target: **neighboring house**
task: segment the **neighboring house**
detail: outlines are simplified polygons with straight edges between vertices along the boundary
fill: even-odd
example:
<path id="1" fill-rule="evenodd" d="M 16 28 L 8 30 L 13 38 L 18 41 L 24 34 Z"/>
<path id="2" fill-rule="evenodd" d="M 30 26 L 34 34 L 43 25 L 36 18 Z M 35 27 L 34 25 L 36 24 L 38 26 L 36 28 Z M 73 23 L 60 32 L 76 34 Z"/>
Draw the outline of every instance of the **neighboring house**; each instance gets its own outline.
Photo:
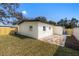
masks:
<path id="1" fill-rule="evenodd" d="M 79 27 L 79 21 L 77 24 L 77 27 Z"/>
<path id="2" fill-rule="evenodd" d="M 18 33 L 22 35 L 24 35 L 38 39 L 44 38 L 49 36 L 53 35 L 53 26 L 46 22 L 44 22 L 36 20 L 27 20 L 20 22 L 19 25 Z"/>
<path id="3" fill-rule="evenodd" d="M 79 41 L 79 28 L 74 28 L 73 30 L 73 34 L 78 41 Z"/>

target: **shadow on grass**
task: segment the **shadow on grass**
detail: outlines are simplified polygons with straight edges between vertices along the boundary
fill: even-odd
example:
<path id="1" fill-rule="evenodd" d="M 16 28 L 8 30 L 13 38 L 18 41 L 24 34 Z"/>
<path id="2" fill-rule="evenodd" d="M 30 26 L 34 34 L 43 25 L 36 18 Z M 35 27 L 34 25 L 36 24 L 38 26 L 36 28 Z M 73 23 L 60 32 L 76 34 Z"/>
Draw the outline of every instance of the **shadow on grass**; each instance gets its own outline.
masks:
<path id="1" fill-rule="evenodd" d="M 65 47 L 59 47 L 55 54 L 53 55 L 56 56 L 79 56 L 79 52 Z"/>
<path id="2" fill-rule="evenodd" d="M 79 41 L 72 35 L 71 37 L 67 37 L 67 39 L 65 45 L 66 47 L 74 49 L 79 51 Z"/>
<path id="3" fill-rule="evenodd" d="M 58 48 L 55 54 L 53 55 L 56 56 L 79 56 L 79 51 L 68 48 L 64 47 L 58 47 Z"/>
<path id="4" fill-rule="evenodd" d="M 65 47 L 58 47 L 58 48 L 55 54 L 53 55 L 56 56 L 79 56 L 79 41 L 72 35 L 73 36 L 68 36 L 66 40 Z"/>
<path id="5" fill-rule="evenodd" d="M 22 35 L 17 33 L 18 34 L 9 34 L 11 35 L 17 37 L 21 39 L 27 39 L 25 38 L 36 39 L 28 36 L 26 36 Z"/>
<path id="6" fill-rule="evenodd" d="M 66 54 L 63 54 L 66 52 L 63 52 L 62 48 L 64 47 L 58 47 L 58 48 L 54 54 L 54 56 L 66 56 Z M 64 49 L 64 51 L 65 51 L 65 50 Z"/>

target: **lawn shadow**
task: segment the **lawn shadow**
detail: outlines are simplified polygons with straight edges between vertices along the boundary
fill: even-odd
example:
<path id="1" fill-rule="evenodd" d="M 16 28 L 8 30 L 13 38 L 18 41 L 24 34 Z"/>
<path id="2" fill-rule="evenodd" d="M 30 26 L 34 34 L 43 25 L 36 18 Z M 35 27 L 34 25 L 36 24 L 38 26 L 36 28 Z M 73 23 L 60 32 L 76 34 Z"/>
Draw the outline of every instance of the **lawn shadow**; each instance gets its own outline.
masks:
<path id="1" fill-rule="evenodd" d="M 65 47 L 74 49 L 79 51 L 79 41 L 72 35 L 71 37 L 67 37 L 65 45 Z"/>
<path id="2" fill-rule="evenodd" d="M 55 54 L 53 55 L 56 56 L 79 56 L 79 51 L 78 53 L 79 49 L 79 42 L 73 35 L 71 36 L 67 36 L 66 42 L 64 47 L 60 47 L 62 46 L 58 47 L 58 48 Z"/>
<path id="3" fill-rule="evenodd" d="M 25 36 L 17 33 L 15 34 L 10 34 L 13 36 L 17 37 L 21 39 L 27 39 L 25 38 L 36 39 L 28 36 Z"/>
<path id="4" fill-rule="evenodd" d="M 63 54 L 65 53 L 64 52 L 60 50 L 63 50 L 60 48 L 64 48 L 59 46 L 57 50 L 56 51 L 53 56 L 67 56 Z M 60 53 L 60 51 L 61 51 L 61 52 Z"/>
<path id="5" fill-rule="evenodd" d="M 76 50 L 64 47 L 58 47 L 57 51 L 55 52 L 54 56 L 79 56 L 79 52 Z"/>

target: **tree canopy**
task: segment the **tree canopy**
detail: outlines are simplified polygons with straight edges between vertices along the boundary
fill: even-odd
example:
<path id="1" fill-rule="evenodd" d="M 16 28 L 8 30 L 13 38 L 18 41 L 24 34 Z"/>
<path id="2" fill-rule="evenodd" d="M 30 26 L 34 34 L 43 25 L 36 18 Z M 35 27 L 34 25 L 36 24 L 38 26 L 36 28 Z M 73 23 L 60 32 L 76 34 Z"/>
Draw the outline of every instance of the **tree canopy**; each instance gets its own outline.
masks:
<path id="1" fill-rule="evenodd" d="M 49 24 L 56 25 L 56 22 L 51 20 L 47 22 L 49 22 Z"/>
<path id="2" fill-rule="evenodd" d="M 65 19 L 61 19 L 58 23 L 57 21 L 57 25 L 62 26 L 66 28 L 72 28 L 77 27 L 78 20 L 75 18 L 73 18 L 69 20 L 67 18 L 63 18 Z"/>
<path id="3" fill-rule="evenodd" d="M 40 16 L 37 17 L 33 20 L 39 20 L 40 21 L 47 22 L 47 21 L 46 17 Z"/>
<path id="4" fill-rule="evenodd" d="M 5 20 L 8 19 L 12 18 L 12 19 L 16 19 L 18 21 L 24 20 L 22 19 L 25 18 L 22 13 L 17 11 L 18 7 L 19 9 L 20 4 L 16 3 L 0 3 L 0 21 L 4 23 L 5 25 Z M 12 24 L 12 22 L 8 20 L 6 21 L 7 23 L 11 22 Z M 14 21 L 15 20 L 13 20 L 13 21 Z"/>

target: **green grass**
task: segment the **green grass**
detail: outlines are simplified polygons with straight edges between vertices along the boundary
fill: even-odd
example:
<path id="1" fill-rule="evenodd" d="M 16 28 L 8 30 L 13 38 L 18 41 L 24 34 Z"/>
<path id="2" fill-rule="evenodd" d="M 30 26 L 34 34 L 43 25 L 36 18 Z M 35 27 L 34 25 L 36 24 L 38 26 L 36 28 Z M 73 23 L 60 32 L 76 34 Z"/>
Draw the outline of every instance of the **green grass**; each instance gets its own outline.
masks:
<path id="1" fill-rule="evenodd" d="M 17 55 L 22 56 L 30 56 L 28 55 L 33 56 L 46 56 L 59 55 L 79 55 L 79 51 L 74 50 L 67 48 L 63 48 L 56 45 L 51 44 L 43 42 L 40 41 L 32 38 L 20 36 L 15 36 L 17 37 L 8 35 L 6 36 L 0 36 L 0 55 L 11 56 L 19 56 Z"/>
<path id="2" fill-rule="evenodd" d="M 74 50 L 69 48 L 63 47 L 59 47 L 55 54 L 53 55 L 58 56 L 79 56 L 79 51 Z"/>

